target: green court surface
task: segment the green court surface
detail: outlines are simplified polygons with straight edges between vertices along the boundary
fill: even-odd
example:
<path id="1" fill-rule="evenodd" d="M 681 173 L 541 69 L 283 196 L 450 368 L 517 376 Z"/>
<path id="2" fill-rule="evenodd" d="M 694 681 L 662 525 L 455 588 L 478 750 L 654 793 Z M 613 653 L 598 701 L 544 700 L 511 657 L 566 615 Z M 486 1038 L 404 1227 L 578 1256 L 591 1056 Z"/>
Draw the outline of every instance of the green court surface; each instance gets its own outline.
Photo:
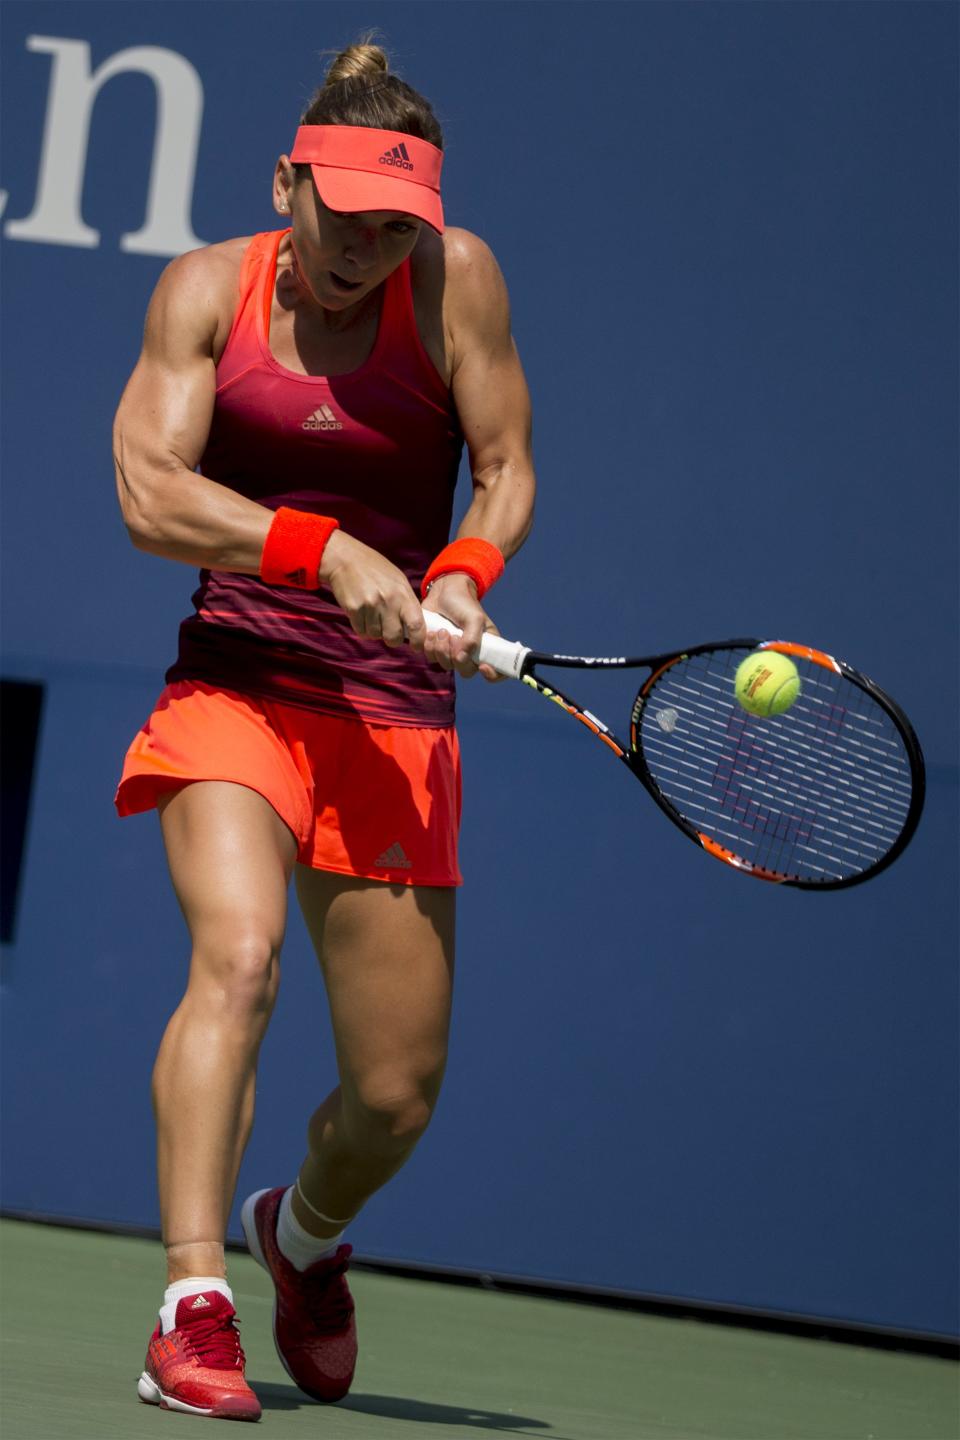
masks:
<path id="1" fill-rule="evenodd" d="M 229 1269 L 248 1359 L 247 1374 L 265 1409 L 259 1434 L 325 1440 L 430 1440 L 487 1435 L 542 1437 L 546 1440 L 955 1440 L 959 1433 L 957 1367 L 949 1360 L 451 1285 L 359 1272 L 353 1276 L 362 1349 L 353 1393 L 336 1407 L 317 1406 L 292 1385 L 274 1353 L 271 1335 L 272 1290 L 265 1274 L 246 1255 L 232 1255 Z M 140 1405 L 135 1388 L 162 1287 L 161 1251 L 155 1242 L 9 1221 L 0 1226 L 3 1373 L 0 1412 L 1 1440 L 61 1440 L 190 1436 L 211 1425 L 218 1436 L 225 1425 Z"/>

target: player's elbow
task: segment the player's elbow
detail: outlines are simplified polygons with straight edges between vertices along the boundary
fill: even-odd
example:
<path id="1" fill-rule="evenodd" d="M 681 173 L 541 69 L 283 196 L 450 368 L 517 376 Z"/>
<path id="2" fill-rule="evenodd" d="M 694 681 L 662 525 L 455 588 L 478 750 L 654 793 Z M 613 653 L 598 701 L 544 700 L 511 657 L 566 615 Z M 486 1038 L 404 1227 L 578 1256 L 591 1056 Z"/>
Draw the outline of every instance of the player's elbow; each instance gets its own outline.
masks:
<path id="1" fill-rule="evenodd" d="M 128 500 L 121 508 L 122 517 L 130 541 L 137 550 L 152 554 L 162 553 L 165 541 L 165 532 L 160 515 L 154 510 L 138 502 Z"/>
<path id="2" fill-rule="evenodd" d="M 158 506 L 150 484 L 132 474 L 130 467 L 125 466 L 115 453 L 118 498 L 123 522 L 130 540 L 136 549 L 151 552 L 162 539 L 162 525 Z"/>
<path id="3" fill-rule="evenodd" d="M 158 548 L 160 540 L 160 535 L 158 531 L 139 521 L 134 521 L 124 515 L 124 521 L 128 536 L 134 548 L 145 553 L 155 553 Z"/>

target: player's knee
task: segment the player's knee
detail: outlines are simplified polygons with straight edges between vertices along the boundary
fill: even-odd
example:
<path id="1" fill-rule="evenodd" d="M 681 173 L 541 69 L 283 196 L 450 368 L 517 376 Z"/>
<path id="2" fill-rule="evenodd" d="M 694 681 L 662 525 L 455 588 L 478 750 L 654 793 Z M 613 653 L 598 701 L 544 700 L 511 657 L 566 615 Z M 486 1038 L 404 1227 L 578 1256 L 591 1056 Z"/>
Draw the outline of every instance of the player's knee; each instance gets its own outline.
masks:
<path id="1" fill-rule="evenodd" d="M 392 1083 L 385 1077 L 360 1085 L 346 1108 L 347 1125 L 355 1140 L 370 1152 L 385 1154 L 401 1153 L 412 1148 L 427 1129 L 433 1114 L 439 1089 L 439 1077 L 398 1077 Z"/>
<path id="2" fill-rule="evenodd" d="M 260 1024 L 269 1017 L 275 1003 L 279 982 L 280 942 L 254 926 L 249 929 L 220 934 L 215 941 L 196 947 L 194 958 L 197 980 L 208 1000 L 238 1023 Z"/>

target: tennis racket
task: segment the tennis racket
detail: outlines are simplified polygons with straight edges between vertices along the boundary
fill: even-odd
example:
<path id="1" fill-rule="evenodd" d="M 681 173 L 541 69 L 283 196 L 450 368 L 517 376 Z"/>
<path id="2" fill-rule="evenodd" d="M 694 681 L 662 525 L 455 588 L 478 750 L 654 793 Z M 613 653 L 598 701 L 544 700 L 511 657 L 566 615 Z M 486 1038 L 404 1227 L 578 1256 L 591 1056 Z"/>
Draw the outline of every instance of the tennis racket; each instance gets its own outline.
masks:
<path id="1" fill-rule="evenodd" d="M 741 872 L 769 881 L 816 890 L 846 888 L 875 876 L 901 854 L 917 827 L 926 790 L 923 757 L 915 732 L 903 711 L 872 681 L 846 663 L 811 647 L 790 642 L 743 639 L 694 646 L 682 652 L 642 657 L 580 657 L 544 653 L 490 634 L 484 636 L 476 659 L 530 687 L 580 722 L 639 780 L 669 820 L 710 855 Z M 648 669 L 633 704 L 628 745 L 597 717 L 536 673 L 541 666 L 588 670 Z M 787 712 L 761 718 L 741 708 L 734 691 L 736 669 L 749 654 L 767 649 L 790 657 L 800 674 L 801 692 Z M 428 627 L 460 633 L 445 617 L 424 611 Z"/>

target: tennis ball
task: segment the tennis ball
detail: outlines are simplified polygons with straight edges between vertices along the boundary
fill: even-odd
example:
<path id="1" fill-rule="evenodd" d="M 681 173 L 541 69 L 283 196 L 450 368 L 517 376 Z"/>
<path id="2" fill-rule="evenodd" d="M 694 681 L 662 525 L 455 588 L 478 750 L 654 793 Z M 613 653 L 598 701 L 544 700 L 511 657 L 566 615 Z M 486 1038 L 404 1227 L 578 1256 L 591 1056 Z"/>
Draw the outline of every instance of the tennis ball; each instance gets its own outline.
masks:
<path id="1" fill-rule="evenodd" d="M 735 693 L 740 706 L 750 714 L 765 717 L 782 714 L 792 706 L 801 692 L 801 682 L 796 666 L 790 658 L 775 651 L 765 651 L 752 653 L 738 665 L 735 678 Z"/>

